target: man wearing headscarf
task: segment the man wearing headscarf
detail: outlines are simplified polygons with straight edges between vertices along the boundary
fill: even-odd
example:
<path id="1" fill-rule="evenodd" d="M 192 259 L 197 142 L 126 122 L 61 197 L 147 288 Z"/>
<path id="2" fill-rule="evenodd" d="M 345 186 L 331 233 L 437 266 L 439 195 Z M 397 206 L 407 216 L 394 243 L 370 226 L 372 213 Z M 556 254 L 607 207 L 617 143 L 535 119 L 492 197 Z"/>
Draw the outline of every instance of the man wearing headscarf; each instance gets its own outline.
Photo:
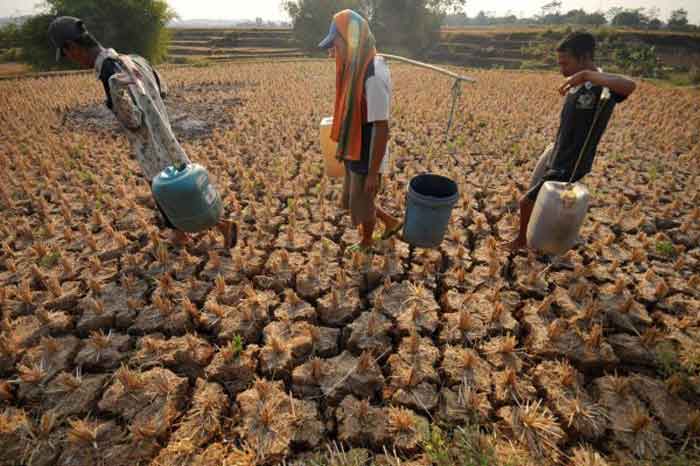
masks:
<path id="1" fill-rule="evenodd" d="M 342 207 L 350 212 L 353 226 L 362 226 L 362 240 L 353 249 L 371 253 L 377 217 L 385 226 L 383 240 L 398 233 L 402 226 L 401 222 L 376 205 L 376 197 L 389 164 L 388 150 L 390 109 L 392 88 L 389 70 L 383 58 L 377 56 L 374 37 L 366 20 L 353 10 L 344 10 L 334 15 L 328 36 L 319 44 L 320 48 L 328 50 L 331 57 L 336 57 L 336 90 L 333 125 L 330 138 L 338 143 L 337 158 L 345 162 L 345 176 L 342 200 Z"/>

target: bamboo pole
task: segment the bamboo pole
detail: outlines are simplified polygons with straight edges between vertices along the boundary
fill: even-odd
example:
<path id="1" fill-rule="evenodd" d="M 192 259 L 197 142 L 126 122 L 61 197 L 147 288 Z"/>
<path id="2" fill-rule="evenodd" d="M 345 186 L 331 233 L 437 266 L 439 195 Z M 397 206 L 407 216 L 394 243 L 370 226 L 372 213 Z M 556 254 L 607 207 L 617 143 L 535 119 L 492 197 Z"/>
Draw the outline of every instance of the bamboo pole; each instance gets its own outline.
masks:
<path id="1" fill-rule="evenodd" d="M 377 55 L 382 57 L 399 61 L 403 62 L 434 71 L 444 74 L 458 81 L 462 81 L 471 83 L 475 83 L 477 81 L 475 79 L 465 76 L 459 75 L 443 68 L 418 61 L 395 55 L 381 53 Z"/>

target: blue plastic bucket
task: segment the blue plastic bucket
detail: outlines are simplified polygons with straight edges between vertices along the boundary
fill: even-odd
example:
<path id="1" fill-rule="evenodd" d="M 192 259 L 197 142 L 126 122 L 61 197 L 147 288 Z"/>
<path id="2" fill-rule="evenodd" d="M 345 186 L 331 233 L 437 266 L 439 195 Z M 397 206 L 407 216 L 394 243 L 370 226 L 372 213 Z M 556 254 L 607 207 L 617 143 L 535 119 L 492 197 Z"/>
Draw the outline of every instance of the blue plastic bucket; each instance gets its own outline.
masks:
<path id="1" fill-rule="evenodd" d="M 190 164 L 180 169 L 171 166 L 162 171 L 152 182 L 152 190 L 156 200 L 174 226 L 183 232 L 194 233 L 206 230 L 216 225 L 219 221 L 223 211 L 222 201 L 218 192 L 210 180 L 207 170 L 199 164 Z"/>
<path id="2" fill-rule="evenodd" d="M 403 238 L 408 244 L 422 248 L 437 248 L 442 242 L 447 231 L 452 211 L 459 198 L 459 192 L 457 184 L 448 178 L 432 174 L 424 174 L 411 179 L 407 196 L 405 220 Z"/>

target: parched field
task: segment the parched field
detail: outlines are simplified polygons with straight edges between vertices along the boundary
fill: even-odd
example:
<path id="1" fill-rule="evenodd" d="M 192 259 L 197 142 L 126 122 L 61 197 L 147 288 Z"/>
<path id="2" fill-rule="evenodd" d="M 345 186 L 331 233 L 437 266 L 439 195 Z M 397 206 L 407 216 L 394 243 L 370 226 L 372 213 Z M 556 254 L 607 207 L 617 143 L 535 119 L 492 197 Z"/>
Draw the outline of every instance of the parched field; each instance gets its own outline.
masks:
<path id="1" fill-rule="evenodd" d="M 439 250 L 413 250 L 399 241 L 386 242 L 372 261 L 345 251 L 359 237 L 338 207 L 340 184 L 323 176 L 318 136 L 319 121 L 331 112 L 335 69 L 330 61 L 275 64 L 237 64 L 165 70 L 173 125 L 191 159 L 206 165 L 216 178 L 229 214 L 241 223 L 241 241 L 234 251 L 220 250 L 218 233 L 198 234 L 186 249 L 175 249 L 159 226 L 149 189 L 111 115 L 102 106 L 101 86 L 91 74 L 0 82 L 0 452 L 0 465 L 294 465 L 575 465 L 696 465 L 700 425 L 700 102 L 694 93 L 642 84 L 635 95 L 617 109 L 588 184 L 594 202 L 577 249 L 552 265 L 543 257 L 503 254 L 496 245 L 515 234 L 517 200 L 541 151 L 554 138 L 561 101 L 556 74 L 470 71 L 480 82 L 465 89 L 451 137 L 443 142 L 451 82 L 430 72 L 392 64 L 395 93 L 391 140 L 392 168 L 380 201 L 397 215 L 403 213 L 407 181 L 426 170 L 456 179 L 462 192 L 446 239 Z"/>
<path id="2" fill-rule="evenodd" d="M 2 63 L 0 66 L 0 77 L 4 76 L 17 75 L 23 74 L 29 72 L 31 68 L 29 66 L 19 63 Z"/>

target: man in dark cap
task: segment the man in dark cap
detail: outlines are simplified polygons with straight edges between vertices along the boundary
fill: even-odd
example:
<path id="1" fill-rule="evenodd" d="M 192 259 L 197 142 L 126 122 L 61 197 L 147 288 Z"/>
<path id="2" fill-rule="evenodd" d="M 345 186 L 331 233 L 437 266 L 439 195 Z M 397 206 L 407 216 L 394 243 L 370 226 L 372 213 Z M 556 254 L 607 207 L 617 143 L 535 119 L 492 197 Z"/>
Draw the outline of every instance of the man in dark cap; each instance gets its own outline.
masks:
<path id="1" fill-rule="evenodd" d="M 54 20 L 49 27 L 48 33 L 50 41 L 56 48 L 57 61 L 64 57 L 85 68 L 94 68 L 98 80 L 102 82 L 106 97 L 106 105 L 115 115 L 126 131 L 133 153 L 149 183 L 168 166 L 189 164 L 189 160 L 172 131 L 163 99 L 167 93 L 166 85 L 160 76 L 144 58 L 136 55 L 120 55 L 113 49 L 106 49 L 88 32 L 83 22 L 79 18 L 63 16 Z M 224 248 L 233 248 L 237 240 L 237 227 L 231 220 L 222 219 L 217 226 L 224 237 Z M 174 243 L 181 244 L 187 243 L 187 235 L 172 224 L 162 208 L 158 206 L 167 228 L 174 230 Z"/>

